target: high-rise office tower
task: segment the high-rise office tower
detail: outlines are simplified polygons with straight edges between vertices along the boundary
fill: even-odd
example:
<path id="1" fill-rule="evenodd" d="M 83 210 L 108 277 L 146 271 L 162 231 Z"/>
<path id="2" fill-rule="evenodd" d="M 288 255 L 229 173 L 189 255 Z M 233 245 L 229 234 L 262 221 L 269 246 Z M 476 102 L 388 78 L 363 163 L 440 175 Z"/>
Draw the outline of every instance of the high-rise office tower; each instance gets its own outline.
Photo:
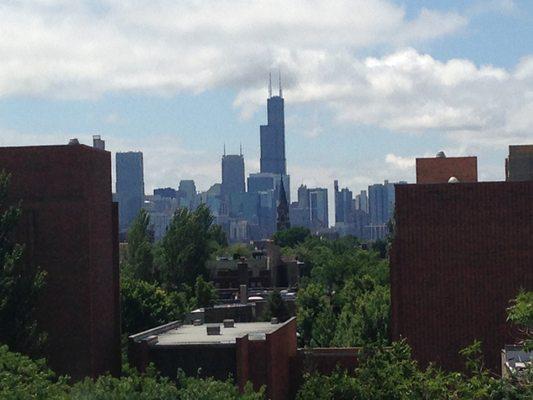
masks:
<path id="1" fill-rule="evenodd" d="M 269 97 L 267 100 L 267 125 L 260 125 L 260 145 L 261 149 L 260 168 L 260 173 L 272 173 L 280 175 L 286 175 L 285 140 L 284 109 L 284 100 L 282 96 L 281 77 L 279 80 L 279 96 L 272 96 L 272 84 L 270 78 L 269 85 Z"/>
<path id="2" fill-rule="evenodd" d="M 375 184 L 368 187 L 369 199 L 369 205 L 370 223 L 373 225 L 380 225 L 388 223 L 389 209 L 388 198 L 387 196 L 388 192 L 386 186 L 382 184 Z"/>
<path id="3" fill-rule="evenodd" d="M 359 209 L 367 213 L 369 212 L 368 199 L 367 191 L 366 190 L 362 190 L 360 193 L 359 198 Z"/>
<path id="4" fill-rule="evenodd" d="M 334 182 L 335 210 L 335 223 L 343 222 L 341 223 L 347 223 L 351 222 L 352 217 L 353 213 L 353 194 L 347 187 L 339 191 L 338 181 L 336 179 Z"/>
<path id="5" fill-rule="evenodd" d="M 533 180 L 533 145 L 511 145 L 509 148 L 509 154 L 505 162 L 506 181 L 528 181 Z"/>
<path id="6" fill-rule="evenodd" d="M 190 209 L 193 209 L 197 193 L 195 184 L 194 180 L 181 180 L 179 183 L 178 192 L 178 196 L 180 199 L 180 206 Z"/>
<path id="7" fill-rule="evenodd" d="M 308 189 L 309 203 L 311 226 L 318 229 L 321 228 L 329 228 L 328 207 L 328 196 L 326 188 L 312 188 Z"/>
<path id="8" fill-rule="evenodd" d="M 116 193 L 119 206 L 119 225 L 122 232 L 127 230 L 132 220 L 136 217 L 143 205 L 144 201 L 143 157 L 142 152 L 118 152 L 116 155 Z"/>
<path id="9" fill-rule="evenodd" d="M 237 155 L 228 155 L 224 154 L 222 157 L 222 177 L 221 196 L 226 197 L 233 193 L 241 193 L 245 192 L 245 175 L 244 158 L 241 151 L 241 154 Z"/>

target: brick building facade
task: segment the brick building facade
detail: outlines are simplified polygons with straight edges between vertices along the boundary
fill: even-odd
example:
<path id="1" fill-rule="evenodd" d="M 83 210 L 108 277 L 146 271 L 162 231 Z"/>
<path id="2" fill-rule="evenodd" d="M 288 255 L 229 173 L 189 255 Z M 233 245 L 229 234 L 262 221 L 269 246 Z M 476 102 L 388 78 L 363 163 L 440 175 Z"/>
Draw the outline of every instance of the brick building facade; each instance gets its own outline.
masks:
<path id="1" fill-rule="evenodd" d="M 515 298 L 520 288 L 533 291 L 533 182 L 484 182 L 429 185 L 397 185 L 396 190 L 396 228 L 391 257 L 392 336 L 395 341 L 404 336 L 412 347 L 414 357 L 424 365 L 432 361 L 447 369 L 462 368 L 464 364 L 457 351 L 481 339 L 487 366 L 498 372 L 501 348 L 514 341 L 513 329 L 506 322 L 506 311 L 510 299 Z"/>
<path id="2" fill-rule="evenodd" d="M 39 304 L 38 315 L 40 326 L 48 333 L 47 358 L 50 365 L 57 373 L 70 375 L 75 379 L 102 374 L 107 371 L 117 374 L 120 370 L 120 319 L 119 296 L 118 241 L 118 212 L 116 204 L 112 203 L 111 182 L 111 158 L 109 152 L 80 145 L 60 146 L 8 147 L 0 148 L 0 168 L 11 174 L 10 199 L 13 203 L 21 201 L 23 213 L 18 227 L 17 240 L 25 245 L 25 256 L 28 262 L 40 267 L 47 272 L 45 291 Z"/>
<path id="3" fill-rule="evenodd" d="M 447 183 L 451 177 L 455 177 L 461 182 L 478 182 L 477 163 L 477 157 L 449 157 L 441 156 L 433 158 L 416 158 L 416 177 L 418 184 L 439 183 Z"/>

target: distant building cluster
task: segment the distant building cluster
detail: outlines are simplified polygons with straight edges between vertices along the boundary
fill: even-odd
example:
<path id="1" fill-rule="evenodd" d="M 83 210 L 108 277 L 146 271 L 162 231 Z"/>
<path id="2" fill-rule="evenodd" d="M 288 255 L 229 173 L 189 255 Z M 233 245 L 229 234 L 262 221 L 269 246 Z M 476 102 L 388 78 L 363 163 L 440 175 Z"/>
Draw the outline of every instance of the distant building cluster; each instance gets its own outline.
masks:
<path id="1" fill-rule="evenodd" d="M 355 196 L 348 188 L 339 190 L 338 181 L 334 182 L 335 197 L 334 206 L 328 204 L 328 189 L 321 187 L 309 188 L 303 184 L 297 189 L 297 199 L 291 203 L 291 180 L 288 174 L 285 152 L 285 131 L 284 102 L 280 78 L 278 95 L 272 95 L 272 81 L 269 82 L 269 95 L 267 101 L 267 125 L 260 125 L 260 171 L 251 173 L 246 177 L 244 157 L 241 146 L 239 154 L 226 154 L 225 145 L 221 161 L 221 183 L 216 183 L 204 192 L 197 192 L 194 180 L 180 180 L 178 188 L 156 188 L 151 195 L 144 195 L 143 161 L 141 152 L 116 153 L 116 199 L 119 204 L 121 236 L 123 240 L 131 223 L 142 207 L 149 211 L 154 240 L 162 238 L 176 210 L 180 208 L 195 209 L 201 204 L 206 204 L 214 217 L 215 223 L 223 227 L 230 242 L 246 242 L 268 238 L 276 231 L 290 227 L 306 227 L 314 233 L 335 236 L 353 235 L 365 240 L 383 239 L 388 233 L 388 223 L 394 212 L 394 183 L 373 184 Z M 106 143 L 98 136 L 94 137 L 94 147 L 101 148 Z M 330 221 L 329 213 L 332 206 L 335 211 L 335 221 Z"/>

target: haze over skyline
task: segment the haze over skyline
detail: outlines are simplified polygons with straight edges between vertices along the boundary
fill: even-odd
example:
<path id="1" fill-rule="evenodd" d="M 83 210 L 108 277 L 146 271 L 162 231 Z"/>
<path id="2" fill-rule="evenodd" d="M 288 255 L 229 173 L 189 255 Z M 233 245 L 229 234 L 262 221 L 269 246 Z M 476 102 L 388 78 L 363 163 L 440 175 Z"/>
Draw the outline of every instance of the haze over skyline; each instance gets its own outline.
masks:
<path id="1" fill-rule="evenodd" d="M 503 180 L 507 145 L 533 142 L 533 4 L 528 1 L 497 0 L 464 2 L 460 1 L 310 1 L 184 1 L 177 3 L 167 0 L 106 1 L 22 0 L 0 5 L 0 145 L 63 144 L 72 136 L 89 145 L 92 134 L 101 134 L 110 151 L 144 151 L 146 193 L 156 187 L 177 186 L 180 179 L 194 179 L 201 191 L 220 180 L 220 160 L 225 142 L 228 154 L 239 152 L 239 143 L 243 144 L 247 174 L 259 171 L 259 125 L 266 123 L 267 73 L 282 71 L 286 124 L 287 172 L 291 175 L 293 195 L 300 183 L 331 188 L 335 179 L 357 192 L 385 179 L 414 181 L 414 157 L 429 156 L 442 149 L 449 155 L 477 155 L 481 180 Z"/>

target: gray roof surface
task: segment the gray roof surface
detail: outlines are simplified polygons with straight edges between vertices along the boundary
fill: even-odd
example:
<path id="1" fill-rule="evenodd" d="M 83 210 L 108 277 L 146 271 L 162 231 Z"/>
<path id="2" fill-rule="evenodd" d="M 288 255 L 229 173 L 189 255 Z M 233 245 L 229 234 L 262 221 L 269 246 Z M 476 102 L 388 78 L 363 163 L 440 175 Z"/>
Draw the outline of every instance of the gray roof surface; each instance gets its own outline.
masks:
<path id="1" fill-rule="evenodd" d="M 156 346 L 169 346 L 182 345 L 205 344 L 235 344 L 237 338 L 243 337 L 249 335 L 250 340 L 264 340 L 265 334 L 272 333 L 284 324 L 272 324 L 268 322 L 238 323 L 236 322 L 234 327 L 230 328 L 224 328 L 223 324 L 220 324 L 220 335 L 207 335 L 206 326 L 213 324 L 204 324 L 199 326 L 189 325 L 183 325 L 178 328 L 169 330 L 163 333 L 158 335 L 158 340 Z"/>

